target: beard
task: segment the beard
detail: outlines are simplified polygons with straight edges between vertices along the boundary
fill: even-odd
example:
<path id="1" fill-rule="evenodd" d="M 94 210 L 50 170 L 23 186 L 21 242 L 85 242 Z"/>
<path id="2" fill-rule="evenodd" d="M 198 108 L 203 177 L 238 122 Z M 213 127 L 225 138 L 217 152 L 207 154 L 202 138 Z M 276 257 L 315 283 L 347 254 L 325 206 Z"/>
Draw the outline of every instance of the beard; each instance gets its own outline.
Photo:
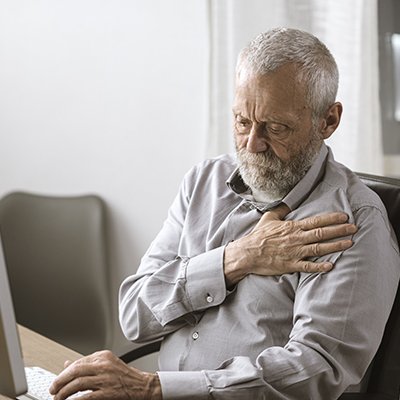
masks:
<path id="1" fill-rule="evenodd" d="M 259 153 L 250 153 L 244 148 L 239 150 L 236 146 L 236 151 L 239 169 L 240 174 L 245 184 L 251 189 L 264 193 L 270 198 L 276 200 L 281 199 L 292 190 L 295 185 L 301 180 L 310 168 L 320 149 L 323 140 L 320 135 L 314 132 L 308 144 L 299 150 L 297 154 L 291 156 L 289 160 L 285 161 L 280 159 L 273 151 L 270 146 L 265 152 Z"/>

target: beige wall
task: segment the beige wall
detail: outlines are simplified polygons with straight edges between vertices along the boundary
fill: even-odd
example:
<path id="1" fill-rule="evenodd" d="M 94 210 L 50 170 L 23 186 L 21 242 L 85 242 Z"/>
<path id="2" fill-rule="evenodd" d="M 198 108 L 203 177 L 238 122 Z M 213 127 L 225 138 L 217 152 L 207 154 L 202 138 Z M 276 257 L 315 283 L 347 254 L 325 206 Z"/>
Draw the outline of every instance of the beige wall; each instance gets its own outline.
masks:
<path id="1" fill-rule="evenodd" d="M 109 205 L 114 297 L 115 307 L 119 283 L 127 275 L 135 272 L 140 258 L 159 229 L 183 175 L 189 167 L 203 158 L 207 87 L 207 30 L 205 2 L 198 0 L 67 0 L 1 0 L 0 6 L 0 195 L 19 189 L 50 194 L 67 194 L 98 193 Z M 121 352 L 127 344 L 120 336 L 113 347 Z"/>

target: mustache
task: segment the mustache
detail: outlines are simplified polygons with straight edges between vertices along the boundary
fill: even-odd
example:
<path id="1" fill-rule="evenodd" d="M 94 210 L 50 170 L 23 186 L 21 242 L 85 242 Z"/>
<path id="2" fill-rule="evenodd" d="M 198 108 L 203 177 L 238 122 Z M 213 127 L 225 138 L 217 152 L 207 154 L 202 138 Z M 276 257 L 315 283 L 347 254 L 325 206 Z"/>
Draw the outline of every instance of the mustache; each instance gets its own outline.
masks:
<path id="1" fill-rule="evenodd" d="M 257 166 L 261 168 L 281 168 L 285 166 L 286 162 L 282 161 L 273 151 L 272 149 L 268 148 L 266 151 L 258 153 L 253 153 L 249 152 L 246 148 L 241 148 L 243 149 L 237 150 L 237 154 L 242 164 L 251 165 Z"/>

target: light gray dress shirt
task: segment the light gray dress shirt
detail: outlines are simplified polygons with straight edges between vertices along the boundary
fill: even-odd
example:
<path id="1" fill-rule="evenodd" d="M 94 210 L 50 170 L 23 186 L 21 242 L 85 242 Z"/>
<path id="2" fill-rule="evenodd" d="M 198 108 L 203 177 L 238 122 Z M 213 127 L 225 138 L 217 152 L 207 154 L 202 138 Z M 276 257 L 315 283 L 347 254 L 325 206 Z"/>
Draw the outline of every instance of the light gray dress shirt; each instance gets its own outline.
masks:
<path id="1" fill-rule="evenodd" d="M 350 385 L 359 382 L 377 350 L 393 302 L 399 279 L 400 263 L 398 247 L 384 207 L 377 195 L 366 187 L 354 173 L 335 161 L 329 149 L 323 144 L 318 157 L 306 175 L 282 201 L 292 210 L 285 219 L 295 220 L 332 211 L 344 211 L 358 227 L 351 249 L 319 258 L 335 263 L 334 269 L 328 273 L 294 273 L 271 277 L 248 275 L 231 292 L 226 289 L 223 270 L 223 252 L 227 243 L 243 236 L 251 230 L 264 212 L 273 206 L 255 202 L 237 171 L 235 157 L 228 155 L 206 161 L 195 167 L 186 175 L 162 229 L 143 258 L 137 273 L 124 281 L 120 290 L 120 323 L 127 338 L 138 343 L 164 337 L 159 359 L 159 375 L 164 399 L 302 399 L 335 399 Z"/>

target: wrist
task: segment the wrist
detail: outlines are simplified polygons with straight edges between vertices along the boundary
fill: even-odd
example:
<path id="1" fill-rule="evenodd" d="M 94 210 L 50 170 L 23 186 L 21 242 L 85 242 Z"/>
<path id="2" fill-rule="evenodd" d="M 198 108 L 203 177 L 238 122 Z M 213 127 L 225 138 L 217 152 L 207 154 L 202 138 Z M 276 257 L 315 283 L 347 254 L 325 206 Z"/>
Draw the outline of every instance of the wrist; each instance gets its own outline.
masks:
<path id="1" fill-rule="evenodd" d="M 147 391 L 148 395 L 145 400 L 162 400 L 162 396 L 161 385 L 160 380 L 157 373 L 147 373 L 148 380 L 147 385 Z"/>
<path id="2" fill-rule="evenodd" d="M 225 248 L 224 255 L 224 272 L 226 285 L 228 289 L 233 287 L 235 285 L 247 275 L 247 271 L 244 269 L 247 263 L 243 262 L 244 258 L 244 254 L 243 250 L 240 246 L 239 241 L 234 241 L 229 243 Z"/>

